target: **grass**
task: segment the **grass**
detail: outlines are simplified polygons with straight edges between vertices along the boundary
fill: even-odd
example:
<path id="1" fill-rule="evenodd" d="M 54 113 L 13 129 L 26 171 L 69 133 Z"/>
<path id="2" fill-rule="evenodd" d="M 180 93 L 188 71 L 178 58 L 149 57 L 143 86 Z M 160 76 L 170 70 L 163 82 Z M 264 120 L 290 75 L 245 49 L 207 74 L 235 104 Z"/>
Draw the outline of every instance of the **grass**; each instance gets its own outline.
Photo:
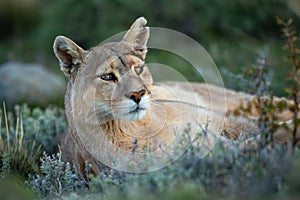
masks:
<path id="1" fill-rule="evenodd" d="M 15 129 L 10 128 L 9 125 L 5 104 L 3 104 L 3 109 L 5 129 L 5 139 L 3 139 L 0 133 L 0 151 L 2 159 L 2 165 L 1 176 L 3 177 L 7 174 L 9 174 L 11 170 L 16 171 L 24 175 L 34 172 L 38 171 L 38 162 L 39 156 L 41 152 L 41 146 L 37 144 L 35 140 L 29 141 L 24 141 L 24 134 L 23 121 L 21 116 L 16 118 Z M 0 126 L 1 124 L 1 117 L 0 119 Z M 1 125 L 0 130 L 2 133 Z"/>

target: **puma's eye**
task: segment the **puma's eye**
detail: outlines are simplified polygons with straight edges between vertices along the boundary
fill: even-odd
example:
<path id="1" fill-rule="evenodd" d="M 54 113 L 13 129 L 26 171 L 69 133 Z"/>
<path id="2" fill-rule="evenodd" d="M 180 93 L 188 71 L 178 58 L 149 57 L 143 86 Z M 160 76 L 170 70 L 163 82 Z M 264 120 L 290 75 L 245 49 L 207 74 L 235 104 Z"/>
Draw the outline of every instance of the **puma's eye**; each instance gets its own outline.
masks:
<path id="1" fill-rule="evenodd" d="M 117 77 L 112 73 L 107 73 L 109 74 L 103 74 L 99 77 L 103 80 L 108 81 L 117 81 Z"/>
<path id="2" fill-rule="evenodd" d="M 135 71 L 137 75 L 138 73 L 138 75 L 142 73 L 143 69 L 143 65 L 139 65 L 139 66 L 134 67 L 134 71 Z"/>

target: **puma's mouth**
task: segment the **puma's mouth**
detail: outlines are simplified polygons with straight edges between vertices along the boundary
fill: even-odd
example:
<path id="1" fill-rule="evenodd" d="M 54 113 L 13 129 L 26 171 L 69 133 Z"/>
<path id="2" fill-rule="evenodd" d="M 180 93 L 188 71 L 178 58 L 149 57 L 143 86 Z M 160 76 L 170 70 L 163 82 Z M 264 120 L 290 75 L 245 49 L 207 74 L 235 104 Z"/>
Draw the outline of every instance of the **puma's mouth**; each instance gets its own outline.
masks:
<path id="1" fill-rule="evenodd" d="M 142 110 L 146 110 L 146 108 L 143 108 L 139 106 L 136 107 L 136 108 L 129 112 L 129 114 L 137 113 Z"/>
<path id="2" fill-rule="evenodd" d="M 138 120 L 142 119 L 145 115 L 147 111 L 147 109 L 139 106 L 136 107 L 136 108 L 128 112 L 127 116 L 126 114 L 126 119 L 131 121 Z"/>

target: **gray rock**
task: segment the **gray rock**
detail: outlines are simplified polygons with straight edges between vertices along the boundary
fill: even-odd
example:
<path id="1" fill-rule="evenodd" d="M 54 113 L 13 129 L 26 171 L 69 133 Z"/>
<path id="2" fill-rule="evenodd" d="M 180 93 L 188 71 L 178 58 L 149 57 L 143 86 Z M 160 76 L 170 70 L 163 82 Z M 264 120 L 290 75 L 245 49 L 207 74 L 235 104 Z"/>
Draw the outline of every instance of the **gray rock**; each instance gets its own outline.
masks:
<path id="1" fill-rule="evenodd" d="M 22 63 L 18 62 L 8 62 L 0 66 L 0 97 L 1 105 L 3 100 L 6 102 L 6 105 L 11 106 L 17 103 L 26 102 L 30 104 L 46 105 L 50 102 L 58 98 L 62 98 L 65 91 L 66 85 L 66 81 L 64 78 L 49 72 L 42 65 L 33 63 L 27 64 Z"/>

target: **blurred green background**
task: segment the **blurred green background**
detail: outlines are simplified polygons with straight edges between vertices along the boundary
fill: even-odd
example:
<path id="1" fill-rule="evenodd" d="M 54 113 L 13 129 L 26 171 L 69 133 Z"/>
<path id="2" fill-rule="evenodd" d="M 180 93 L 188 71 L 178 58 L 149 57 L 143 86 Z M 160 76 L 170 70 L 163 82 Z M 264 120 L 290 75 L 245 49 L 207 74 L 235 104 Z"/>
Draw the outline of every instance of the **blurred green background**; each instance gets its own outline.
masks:
<path id="1" fill-rule="evenodd" d="M 284 60 L 287 54 L 282 48 L 284 41 L 281 35 L 280 28 L 276 23 L 276 16 L 286 19 L 290 18 L 294 19 L 294 26 L 296 30 L 300 30 L 300 0 L 294 0 L 185 0 L 166 0 L 162 1 L 156 0 L 132 0 L 128 1 L 116 0 L 87 0 L 83 1 L 69 0 L 0 0 L 0 64 L 10 61 L 33 62 L 46 66 L 50 71 L 59 72 L 59 66 L 52 50 L 52 43 L 57 35 L 65 35 L 86 49 L 96 45 L 111 36 L 127 29 L 137 17 L 144 16 L 148 21 L 148 26 L 162 27 L 176 30 L 186 34 L 200 43 L 210 54 L 216 63 L 223 76 L 226 87 L 243 90 L 243 84 L 235 81 L 225 72 L 240 73 L 252 66 L 262 52 L 268 49 L 267 63 L 274 69 L 274 74 L 272 87 L 276 95 L 285 95 L 284 89 L 287 85 L 287 72 L 291 67 L 289 63 Z M 189 65 L 184 61 L 165 52 L 149 51 L 148 62 L 155 61 L 172 66 L 180 71 L 191 81 L 202 81 L 192 69 L 183 68 L 183 65 Z M 63 73 L 57 73 L 60 77 Z"/>

